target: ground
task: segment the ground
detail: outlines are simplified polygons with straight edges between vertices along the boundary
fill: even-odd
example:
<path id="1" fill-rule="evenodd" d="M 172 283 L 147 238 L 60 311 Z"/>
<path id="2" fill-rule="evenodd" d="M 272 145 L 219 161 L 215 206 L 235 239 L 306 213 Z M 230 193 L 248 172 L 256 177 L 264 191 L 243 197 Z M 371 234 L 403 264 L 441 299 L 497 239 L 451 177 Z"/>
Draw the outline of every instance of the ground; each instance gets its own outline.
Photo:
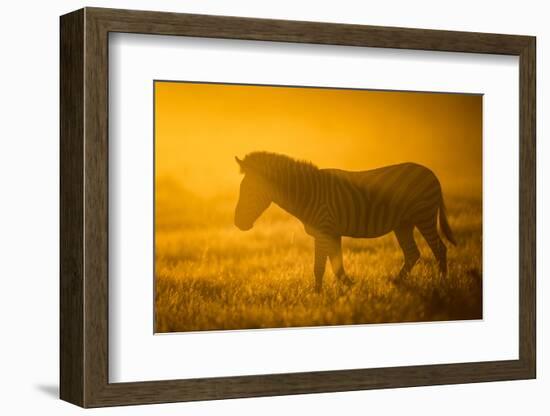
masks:
<path id="1" fill-rule="evenodd" d="M 446 278 L 440 277 L 432 254 L 417 230 L 414 235 L 422 253 L 420 261 L 406 280 L 397 283 L 393 278 L 402 266 L 402 254 L 392 233 L 377 239 L 360 239 L 344 238 L 343 245 L 344 264 L 347 272 L 357 283 L 351 289 L 343 292 L 327 262 L 323 293 L 315 294 L 313 272 L 313 240 L 304 231 L 299 221 L 272 205 L 249 232 L 240 231 L 232 224 L 233 200 L 225 199 L 204 206 L 204 202 L 188 197 L 185 203 L 165 206 L 162 198 L 157 200 L 155 311 L 155 332 L 169 332 L 261 328 L 478 319 L 482 317 L 481 222 L 481 202 L 472 199 L 452 198 L 446 200 L 449 220 L 458 243 L 455 248 L 448 243 L 449 273 Z"/>
<path id="2" fill-rule="evenodd" d="M 344 264 L 347 272 L 357 283 L 345 292 L 335 279 L 328 263 L 322 294 L 315 294 L 313 272 L 313 240 L 304 231 L 299 221 L 273 206 L 257 222 L 251 231 L 241 232 L 232 224 L 233 202 L 231 198 L 215 201 L 203 206 L 204 201 L 187 198 L 185 203 L 164 205 L 161 197 L 157 202 L 155 277 L 155 332 L 170 332 L 331 325 L 482 319 L 481 202 L 472 199 L 448 198 L 446 202 L 450 223 L 458 243 L 456 247 L 448 244 L 449 273 L 446 278 L 440 277 L 432 254 L 419 233 L 414 233 L 422 254 L 420 261 L 405 281 L 397 282 L 393 280 L 402 265 L 402 253 L 393 234 L 374 239 L 343 239 Z"/>

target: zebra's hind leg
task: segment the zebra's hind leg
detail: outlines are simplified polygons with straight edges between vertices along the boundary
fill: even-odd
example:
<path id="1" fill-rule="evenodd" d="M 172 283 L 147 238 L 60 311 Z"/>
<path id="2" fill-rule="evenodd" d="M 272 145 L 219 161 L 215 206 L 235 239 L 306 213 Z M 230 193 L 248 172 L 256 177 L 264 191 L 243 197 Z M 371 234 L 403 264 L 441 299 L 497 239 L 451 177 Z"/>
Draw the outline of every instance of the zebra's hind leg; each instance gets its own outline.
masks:
<path id="1" fill-rule="evenodd" d="M 401 279 L 407 276 L 411 270 L 420 258 L 420 253 L 416 244 L 413 233 L 414 229 L 414 225 L 410 224 L 406 224 L 399 227 L 394 230 L 396 236 L 399 244 L 404 254 L 404 263 L 396 279 Z"/>
<path id="2" fill-rule="evenodd" d="M 346 275 L 343 264 L 342 248 L 341 243 L 341 237 L 339 236 L 337 237 L 330 237 L 331 241 L 329 253 L 329 257 L 334 274 L 337 277 L 338 281 L 347 287 L 351 287 L 354 283 L 352 279 Z"/>
<path id="3" fill-rule="evenodd" d="M 439 235 L 437 228 L 437 211 L 435 214 L 417 223 L 417 227 L 428 244 L 438 263 L 440 272 L 443 277 L 446 277 L 447 273 L 447 250 L 446 246 Z"/>

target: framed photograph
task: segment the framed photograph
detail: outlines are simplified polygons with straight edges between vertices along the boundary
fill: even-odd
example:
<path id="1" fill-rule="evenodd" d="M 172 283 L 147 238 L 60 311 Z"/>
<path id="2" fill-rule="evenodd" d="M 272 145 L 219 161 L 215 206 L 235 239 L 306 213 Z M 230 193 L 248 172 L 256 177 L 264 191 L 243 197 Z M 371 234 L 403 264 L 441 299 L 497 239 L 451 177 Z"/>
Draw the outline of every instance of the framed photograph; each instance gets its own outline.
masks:
<path id="1" fill-rule="evenodd" d="M 83 407 L 92 407 L 526 379 L 536 377 L 535 288 L 535 105 L 535 37 L 92 8 L 84 8 L 61 17 L 61 213 L 60 398 Z"/>

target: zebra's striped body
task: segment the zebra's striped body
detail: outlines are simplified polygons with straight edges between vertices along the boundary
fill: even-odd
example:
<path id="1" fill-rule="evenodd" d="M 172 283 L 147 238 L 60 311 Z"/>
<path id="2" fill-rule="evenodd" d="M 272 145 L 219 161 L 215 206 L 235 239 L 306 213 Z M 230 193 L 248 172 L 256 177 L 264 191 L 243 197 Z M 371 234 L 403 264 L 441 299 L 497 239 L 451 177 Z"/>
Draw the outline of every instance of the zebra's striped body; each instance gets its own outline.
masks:
<path id="1" fill-rule="evenodd" d="M 317 290 L 321 289 L 326 260 L 330 259 L 335 274 L 343 283 L 351 284 L 351 280 L 345 275 L 342 261 L 341 237 L 371 238 L 381 236 L 393 231 L 404 253 L 405 262 L 399 276 L 406 276 L 418 259 L 420 254 L 413 237 L 414 226 L 418 228 L 427 241 L 439 263 L 441 272 L 445 275 L 447 269 L 446 248 L 437 231 L 437 219 L 438 211 L 442 231 L 450 242 L 455 243 L 445 215 L 440 183 L 432 171 L 425 167 L 414 163 L 404 163 L 371 170 L 355 172 L 335 169 L 319 169 L 310 163 L 297 161 L 286 156 L 263 152 L 250 153 L 243 161 L 237 159 L 245 176 L 241 184 L 241 191 L 235 215 L 235 224 L 242 229 L 249 229 L 272 201 L 303 222 L 307 233 L 315 237 L 315 263 L 314 268 Z"/>

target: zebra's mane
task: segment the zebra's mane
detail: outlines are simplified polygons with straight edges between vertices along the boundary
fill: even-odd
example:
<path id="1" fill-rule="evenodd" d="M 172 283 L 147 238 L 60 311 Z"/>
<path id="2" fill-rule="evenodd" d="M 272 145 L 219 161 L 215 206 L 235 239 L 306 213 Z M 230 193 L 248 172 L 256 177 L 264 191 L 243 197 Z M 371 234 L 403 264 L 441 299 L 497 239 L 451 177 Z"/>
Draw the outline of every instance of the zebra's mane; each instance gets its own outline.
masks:
<path id="1" fill-rule="evenodd" d="M 243 174 L 251 171 L 269 180 L 276 181 L 281 178 L 289 177 L 289 175 L 293 176 L 300 173 L 304 174 L 309 173 L 315 173 L 319 172 L 319 167 L 308 161 L 294 159 L 286 155 L 262 151 L 248 153 L 242 162 Z"/>

